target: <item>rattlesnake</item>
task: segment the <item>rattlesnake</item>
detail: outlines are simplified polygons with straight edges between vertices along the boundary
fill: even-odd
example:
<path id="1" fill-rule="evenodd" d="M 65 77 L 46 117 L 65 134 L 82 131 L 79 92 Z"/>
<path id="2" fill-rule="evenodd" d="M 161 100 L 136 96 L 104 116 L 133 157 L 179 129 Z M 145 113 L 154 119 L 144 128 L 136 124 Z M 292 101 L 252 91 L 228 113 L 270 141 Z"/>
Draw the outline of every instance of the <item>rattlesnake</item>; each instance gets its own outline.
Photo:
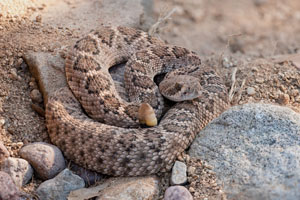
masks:
<path id="1" fill-rule="evenodd" d="M 82 166 L 101 173 L 117 176 L 136 176 L 153 174 L 169 170 L 178 155 L 188 147 L 199 131 L 228 107 L 227 92 L 225 86 L 220 78 L 211 67 L 201 65 L 201 61 L 195 53 L 181 47 L 165 45 L 162 41 L 136 29 L 124 27 L 104 27 L 98 30 L 93 31 L 85 37 L 78 41 L 68 55 L 66 60 L 65 67 L 68 84 L 72 91 L 67 86 L 59 89 L 50 97 L 46 106 L 46 124 L 52 142 L 58 146 L 69 159 Z M 164 100 L 152 78 L 157 74 L 167 72 L 173 69 L 177 69 L 166 75 L 172 78 L 168 80 L 176 81 L 176 74 L 179 79 L 185 79 L 186 74 L 192 76 L 193 81 L 197 80 L 202 90 L 197 93 L 198 97 L 192 100 L 187 99 L 177 103 L 160 118 L 165 106 Z M 108 71 L 109 67 L 128 60 L 125 70 L 125 83 L 132 103 L 128 103 L 117 94 L 113 81 Z M 148 128 L 137 127 L 139 123 L 139 109 L 147 104 L 151 112 L 151 108 L 160 121 L 157 126 Z M 168 84 L 163 81 L 160 88 L 166 95 L 177 92 L 185 86 L 181 85 L 181 81 L 176 82 L 175 89 L 168 89 Z"/>

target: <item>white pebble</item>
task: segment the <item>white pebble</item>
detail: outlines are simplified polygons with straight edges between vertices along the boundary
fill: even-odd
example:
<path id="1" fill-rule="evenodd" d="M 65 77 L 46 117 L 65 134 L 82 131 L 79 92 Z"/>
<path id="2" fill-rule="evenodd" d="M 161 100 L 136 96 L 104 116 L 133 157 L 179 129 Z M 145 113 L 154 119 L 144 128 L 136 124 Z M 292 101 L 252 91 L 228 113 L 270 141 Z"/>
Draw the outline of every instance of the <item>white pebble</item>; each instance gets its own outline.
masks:
<path id="1" fill-rule="evenodd" d="M 247 94 L 252 96 L 253 95 L 256 93 L 255 88 L 251 87 L 248 87 L 247 90 Z"/>

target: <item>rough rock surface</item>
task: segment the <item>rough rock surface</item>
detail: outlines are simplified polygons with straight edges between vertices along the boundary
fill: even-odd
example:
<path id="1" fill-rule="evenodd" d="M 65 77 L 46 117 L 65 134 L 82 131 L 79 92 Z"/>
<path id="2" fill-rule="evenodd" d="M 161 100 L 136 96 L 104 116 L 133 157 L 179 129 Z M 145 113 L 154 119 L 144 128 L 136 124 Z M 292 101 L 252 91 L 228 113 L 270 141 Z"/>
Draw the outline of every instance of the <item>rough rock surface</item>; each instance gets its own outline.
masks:
<path id="1" fill-rule="evenodd" d="M 33 167 L 37 173 L 39 177 L 43 179 L 43 180 L 47 180 L 54 177 L 66 167 L 64 158 L 61 151 L 55 146 L 47 143 L 41 142 L 35 142 L 37 143 L 32 143 L 25 146 L 20 150 L 20 153 L 21 157 L 28 161 Z"/>
<path id="2" fill-rule="evenodd" d="M 103 184 L 108 185 L 108 187 L 104 189 L 98 197 L 97 200 L 118 200 L 123 199 L 130 200 L 143 199 L 148 200 L 157 199 L 159 192 L 158 179 L 153 176 L 149 176 L 151 177 L 144 177 L 116 178 L 112 178 L 108 180 Z"/>
<path id="3" fill-rule="evenodd" d="M 39 87 L 42 93 L 44 100 L 44 104 L 46 105 L 49 96 L 58 89 L 67 85 L 66 80 L 64 73 L 64 59 L 62 58 L 58 55 L 54 56 L 48 53 L 38 52 L 39 53 L 33 52 L 29 52 L 24 57 L 26 61 L 29 66 L 30 71 L 35 78 L 38 82 Z"/>
<path id="4" fill-rule="evenodd" d="M 224 113 L 201 132 L 193 143 L 189 152 L 190 156 L 198 157 L 206 161 L 213 166 L 219 181 L 224 185 L 224 190 L 227 195 L 228 199 L 300 199 L 300 132 L 300 114 L 288 108 L 269 104 L 245 104 L 245 105 L 233 107 Z"/>
<path id="5" fill-rule="evenodd" d="M 20 187 L 28 183 L 31 178 L 33 174 L 33 169 L 27 161 L 23 159 L 10 157 L 6 159 L 1 163 L 1 170 L 9 174 L 13 180 L 16 185 Z"/>
<path id="6" fill-rule="evenodd" d="M 70 191 L 85 187 L 85 185 L 84 180 L 78 176 L 72 173 L 69 169 L 66 169 L 61 172 L 54 178 L 46 181 L 41 184 L 37 189 L 36 192 L 40 199 L 50 199 L 61 200 L 65 200 L 70 192 Z"/>
<path id="7" fill-rule="evenodd" d="M 17 200 L 20 198 L 20 194 L 19 190 L 11 178 L 7 173 L 0 171 L 0 199 L 3 200 Z"/>

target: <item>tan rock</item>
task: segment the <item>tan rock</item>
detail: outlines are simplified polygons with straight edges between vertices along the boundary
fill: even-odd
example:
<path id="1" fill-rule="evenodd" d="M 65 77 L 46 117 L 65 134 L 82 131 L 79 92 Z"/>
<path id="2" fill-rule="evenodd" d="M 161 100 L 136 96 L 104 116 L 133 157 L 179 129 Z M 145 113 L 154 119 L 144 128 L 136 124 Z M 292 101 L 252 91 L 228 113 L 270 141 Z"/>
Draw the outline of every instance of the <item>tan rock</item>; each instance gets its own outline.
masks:
<path id="1" fill-rule="evenodd" d="M 108 187 L 102 191 L 101 195 L 98 196 L 97 200 L 121 200 L 119 199 L 134 200 L 138 199 L 149 200 L 155 199 L 157 198 L 159 194 L 159 190 L 158 181 L 155 177 L 143 177 L 121 178 L 114 178 L 107 180 L 110 182 L 109 187 Z"/>
<path id="2" fill-rule="evenodd" d="M 135 177 L 115 178 L 111 178 L 101 184 L 94 187 L 84 188 L 78 190 L 72 191 L 68 197 L 68 200 L 88 199 L 90 198 L 97 197 L 98 200 L 134 200 L 139 199 L 148 200 L 157 199 L 159 194 L 159 190 L 158 181 L 155 176 L 149 176 L 147 177 Z"/>
<path id="3" fill-rule="evenodd" d="M 44 104 L 46 105 L 49 95 L 53 94 L 56 90 L 62 87 L 66 86 L 66 78 L 65 80 L 63 65 L 64 67 L 64 59 L 62 58 L 58 55 L 54 56 L 49 53 L 37 52 L 28 52 L 24 57 L 26 62 L 29 66 L 30 71 L 34 77 L 37 81 L 40 89 L 44 98 Z"/>

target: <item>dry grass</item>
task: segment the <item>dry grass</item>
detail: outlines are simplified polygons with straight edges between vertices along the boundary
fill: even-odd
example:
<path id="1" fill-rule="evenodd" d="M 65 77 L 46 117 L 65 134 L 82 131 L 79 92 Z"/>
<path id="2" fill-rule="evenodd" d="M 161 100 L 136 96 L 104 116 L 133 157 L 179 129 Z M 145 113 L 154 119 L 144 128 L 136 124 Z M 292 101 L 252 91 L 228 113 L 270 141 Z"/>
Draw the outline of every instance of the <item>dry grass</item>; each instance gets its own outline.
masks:
<path id="1" fill-rule="evenodd" d="M 161 14 L 156 23 L 153 24 L 150 28 L 148 32 L 149 35 L 154 36 L 154 34 L 158 32 L 158 30 L 161 26 L 163 24 L 167 21 L 172 19 L 171 17 L 177 10 L 176 6 L 175 8 L 174 8 L 165 14 L 166 15 Z"/>

